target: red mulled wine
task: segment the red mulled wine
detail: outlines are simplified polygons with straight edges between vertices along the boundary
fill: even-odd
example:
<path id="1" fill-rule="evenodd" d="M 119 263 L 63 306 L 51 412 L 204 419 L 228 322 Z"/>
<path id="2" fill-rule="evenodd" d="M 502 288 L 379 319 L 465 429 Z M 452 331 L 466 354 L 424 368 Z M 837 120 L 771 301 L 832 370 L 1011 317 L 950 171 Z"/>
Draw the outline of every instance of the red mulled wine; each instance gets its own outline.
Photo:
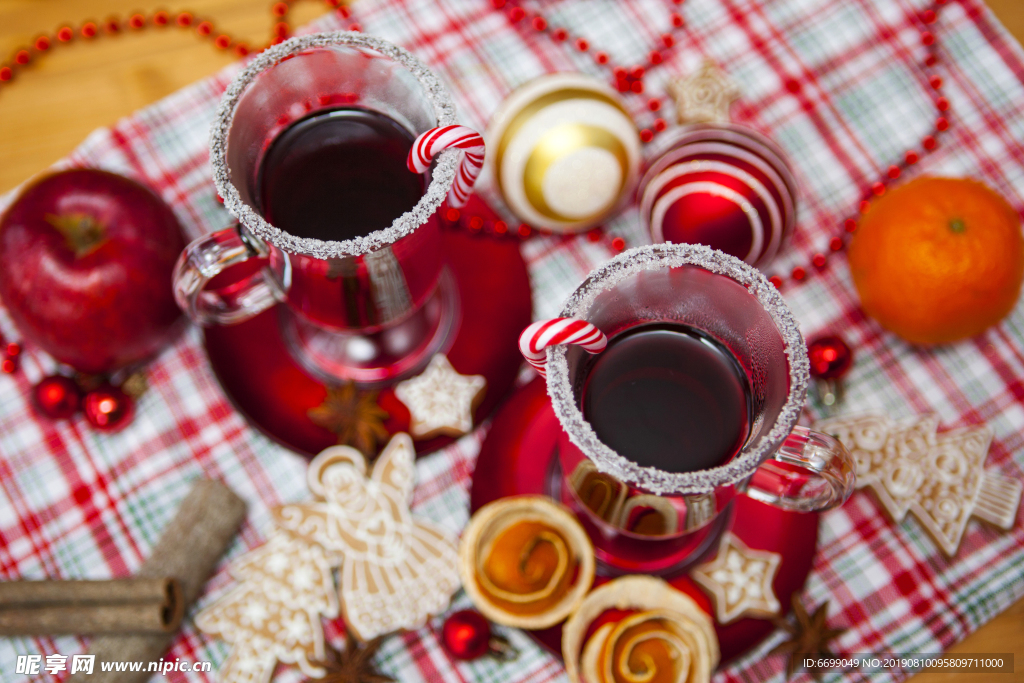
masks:
<path id="1" fill-rule="evenodd" d="M 295 236 L 329 240 L 343 240 L 365 235 L 391 225 L 394 220 L 414 207 L 424 193 L 429 180 L 427 174 L 417 174 L 408 170 L 405 161 L 415 139 L 413 134 L 384 114 L 359 108 L 340 108 L 315 112 L 292 123 L 274 139 L 264 157 L 259 172 L 260 208 L 268 222 Z"/>
<path id="2" fill-rule="evenodd" d="M 689 472 L 721 465 L 738 453 L 749 434 L 752 406 L 748 377 L 738 360 L 724 345 L 701 331 L 680 324 L 649 324 L 635 327 L 611 339 L 607 348 L 595 357 L 585 381 L 582 400 L 582 412 L 603 443 L 636 463 L 669 472 Z"/>

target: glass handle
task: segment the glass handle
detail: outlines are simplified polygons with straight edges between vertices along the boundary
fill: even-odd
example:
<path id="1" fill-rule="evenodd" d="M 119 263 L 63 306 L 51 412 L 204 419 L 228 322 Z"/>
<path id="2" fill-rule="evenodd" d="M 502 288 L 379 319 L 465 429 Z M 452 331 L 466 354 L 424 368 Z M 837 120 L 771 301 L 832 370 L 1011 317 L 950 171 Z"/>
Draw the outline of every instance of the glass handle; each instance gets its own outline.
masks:
<path id="1" fill-rule="evenodd" d="M 784 509 L 803 512 L 828 510 L 843 505 L 855 487 L 855 466 L 852 456 L 839 441 L 828 435 L 797 425 L 772 458 L 761 464 L 750 480 L 746 493 L 751 498 Z"/>
<path id="2" fill-rule="evenodd" d="M 217 324 L 225 325 L 240 322 L 252 317 L 284 299 L 284 290 L 268 268 L 263 267 L 221 291 L 205 289 L 210 280 L 228 267 L 244 262 L 253 257 L 265 257 L 269 254 L 266 245 L 251 236 L 240 225 L 200 237 L 188 245 L 179 258 L 174 272 L 173 285 L 176 302 L 191 320 L 202 326 Z"/>

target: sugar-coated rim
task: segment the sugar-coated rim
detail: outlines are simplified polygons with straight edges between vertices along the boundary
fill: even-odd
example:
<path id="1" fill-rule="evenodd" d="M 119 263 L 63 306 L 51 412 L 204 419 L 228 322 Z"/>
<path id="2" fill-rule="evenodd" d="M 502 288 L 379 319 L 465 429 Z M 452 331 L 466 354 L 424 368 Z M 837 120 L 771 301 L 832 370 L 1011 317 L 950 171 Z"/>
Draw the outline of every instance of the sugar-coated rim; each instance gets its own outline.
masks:
<path id="1" fill-rule="evenodd" d="M 215 185 L 227 209 L 258 237 L 288 252 L 307 255 L 321 259 L 363 255 L 394 243 L 412 232 L 426 221 L 443 202 L 454 180 L 460 152 L 455 149 L 444 150 L 439 157 L 426 192 L 412 209 L 396 219 L 391 226 L 377 230 L 367 235 L 341 241 L 328 241 L 294 236 L 270 224 L 252 207 L 244 202 L 232 182 L 227 164 L 227 137 L 240 99 L 247 87 L 265 70 L 279 63 L 287 57 L 311 48 L 338 46 L 348 46 L 372 50 L 399 63 L 415 76 L 431 103 L 439 126 L 457 124 L 454 105 L 448 92 L 430 69 L 411 53 L 381 39 L 355 32 L 335 31 L 292 38 L 262 52 L 234 79 L 225 92 L 218 107 L 217 116 L 211 127 L 210 157 Z"/>
<path id="2" fill-rule="evenodd" d="M 570 439 L 601 471 L 629 484 L 659 495 L 708 493 L 718 487 L 739 481 L 751 474 L 759 464 L 778 448 L 795 426 L 805 401 L 809 378 L 809 365 L 806 347 L 797 322 L 777 290 L 761 272 L 737 258 L 702 245 L 678 244 L 656 244 L 627 250 L 594 270 L 567 300 L 559 316 L 583 318 L 600 294 L 626 279 L 642 271 L 691 265 L 728 277 L 745 286 L 770 315 L 782 337 L 789 366 L 790 392 L 772 428 L 752 445 L 744 448 L 740 455 L 722 466 L 693 472 L 671 473 L 652 467 L 643 467 L 620 455 L 600 440 L 577 406 L 569 377 L 565 345 L 556 345 L 547 347 L 547 389 L 555 412 Z"/>

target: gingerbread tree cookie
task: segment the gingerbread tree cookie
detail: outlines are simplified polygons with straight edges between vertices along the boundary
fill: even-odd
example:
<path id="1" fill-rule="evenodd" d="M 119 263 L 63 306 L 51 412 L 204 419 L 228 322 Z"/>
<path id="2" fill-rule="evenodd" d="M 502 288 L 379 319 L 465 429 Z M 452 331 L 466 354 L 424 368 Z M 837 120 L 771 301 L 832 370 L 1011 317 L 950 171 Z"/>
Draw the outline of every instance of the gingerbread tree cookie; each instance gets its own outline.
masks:
<path id="1" fill-rule="evenodd" d="M 360 452 L 348 446 L 331 447 L 320 453 L 310 464 L 307 475 L 310 490 L 319 499 L 314 502 L 281 506 L 273 512 L 280 527 L 300 538 L 324 548 L 332 564 L 339 566 L 339 594 L 346 627 L 363 642 L 396 630 L 422 627 L 429 615 L 444 611 L 459 584 L 456 542 L 448 532 L 433 523 L 413 517 L 408 509 L 414 482 L 414 449 L 410 436 L 396 433 L 368 473 L 366 461 Z"/>
<path id="2" fill-rule="evenodd" d="M 938 433 L 938 416 L 928 415 L 897 421 L 883 415 L 862 415 L 829 419 L 818 423 L 814 429 L 834 435 L 849 449 L 856 463 L 857 488 L 870 487 L 889 516 L 898 524 L 910 511 L 948 557 L 955 555 L 969 519 L 974 516 L 1004 530 L 1011 528 L 1015 520 L 1022 493 L 1022 483 L 983 468 L 993 435 L 987 426 L 964 428 Z"/>
<path id="3" fill-rule="evenodd" d="M 286 532 L 277 530 L 266 543 L 238 559 L 229 571 L 241 583 L 196 616 L 196 625 L 204 632 L 221 637 L 232 645 L 231 655 L 219 673 L 221 683 L 268 683 L 278 661 L 296 664 L 307 676 L 320 677 L 325 671 L 313 663 L 325 659 L 321 617 L 337 617 L 338 606 L 331 569 L 323 548 Z"/>

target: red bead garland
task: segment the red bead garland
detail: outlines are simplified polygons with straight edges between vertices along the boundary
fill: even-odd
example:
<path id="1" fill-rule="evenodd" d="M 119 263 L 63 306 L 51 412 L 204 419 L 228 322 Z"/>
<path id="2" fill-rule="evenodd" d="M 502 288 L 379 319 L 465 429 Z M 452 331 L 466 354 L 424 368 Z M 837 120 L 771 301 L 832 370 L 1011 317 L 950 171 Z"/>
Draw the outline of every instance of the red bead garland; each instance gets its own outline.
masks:
<path id="1" fill-rule="evenodd" d="M 595 63 L 610 69 L 619 92 L 641 94 L 645 91 L 643 79 L 649 69 L 664 62 L 667 52 L 678 43 L 672 31 L 685 27 L 685 19 L 675 10 L 669 14 L 671 29 L 659 35 L 659 44 L 648 52 L 646 62 L 629 68 L 611 64 L 607 52 L 592 49 L 590 42 L 582 36 L 571 36 L 565 27 L 552 26 L 546 17 L 507 0 L 491 0 L 494 9 L 505 11 L 511 23 L 528 27 L 534 32 L 548 35 L 557 43 L 571 42 L 576 51 L 593 54 Z M 196 36 L 210 39 L 218 50 L 232 49 L 240 57 L 284 41 L 290 33 L 287 15 L 296 0 L 274 2 L 270 13 L 275 19 L 268 44 L 256 49 L 232 38 L 229 34 L 216 32 L 212 21 L 206 19 L 197 21 L 192 12 L 183 11 L 173 14 L 160 9 L 148 16 L 142 13 L 134 13 L 123 23 L 114 16 L 102 24 L 106 33 L 116 35 L 124 28 L 138 31 L 150 26 L 165 27 L 173 24 L 182 29 L 194 28 Z M 871 184 L 857 207 L 861 215 L 870 207 L 870 198 L 883 195 L 890 181 L 899 179 L 904 169 L 917 163 L 923 154 L 938 148 L 938 136 L 949 129 L 950 100 L 941 94 L 943 79 L 939 74 L 927 74 L 927 85 L 938 94 L 934 102 L 938 114 L 931 132 L 922 138 L 921 151 L 908 149 L 901 162 L 890 165 L 882 179 Z M 523 223 L 511 231 L 503 221 L 489 222 L 475 215 L 463 218 L 469 231 L 525 239 L 535 233 L 548 234 Z M 65 25 L 56 30 L 52 38 L 45 34 L 37 37 L 32 47 L 37 56 L 57 46 L 72 44 L 75 32 L 71 26 Z M 18 72 L 33 62 L 33 51 L 29 49 L 17 50 L 8 63 L 0 65 L 0 86 L 10 84 Z M 920 34 L 921 43 L 928 49 L 922 68 L 934 68 L 939 62 L 937 51 L 938 42 L 933 31 L 923 27 Z M 844 231 L 830 238 L 827 251 L 837 252 L 845 248 L 850 234 L 856 230 L 856 216 L 843 221 Z M 918 17 L 926 27 L 936 23 L 940 10 L 949 0 L 934 0 L 934 5 L 922 11 Z M 656 117 L 647 128 L 641 128 L 641 140 L 646 143 L 669 126 L 664 118 Z M 100 30 L 94 21 L 86 21 L 77 31 L 83 39 L 94 39 Z M 351 18 L 351 11 L 338 0 L 324 0 L 327 5 L 345 19 Z M 789 274 L 789 281 L 798 282 L 806 279 L 808 269 L 797 265 Z M 820 249 L 811 260 L 817 270 L 823 269 L 827 262 L 826 249 Z M 647 109 L 653 113 L 660 111 L 663 101 L 652 96 L 647 102 Z M 0 362 L 0 369 L 12 373 L 17 363 L 8 356 Z M 450 208 L 445 215 L 450 224 L 460 223 L 460 212 Z M 610 242 L 615 251 L 625 250 L 625 242 L 620 236 Z M 768 279 L 777 287 L 782 287 L 787 278 L 777 274 Z M 792 92 L 801 88 L 799 82 L 794 81 L 786 87 Z M 352 23 L 348 30 L 361 30 L 359 23 Z M 670 0 L 673 6 L 683 5 L 683 0 Z"/>
<path id="2" fill-rule="evenodd" d="M 271 40 L 264 46 L 254 49 L 244 42 L 235 40 L 228 33 L 216 33 L 214 23 L 207 19 L 197 21 L 193 13 L 184 10 L 173 15 L 165 10 L 157 10 L 148 16 L 143 13 L 135 13 L 123 22 L 118 17 L 111 17 L 101 24 L 104 32 L 109 35 L 117 35 L 125 29 L 140 31 L 150 26 L 161 28 L 173 24 L 182 29 L 194 29 L 197 37 L 210 39 L 217 50 L 233 49 L 237 55 L 243 56 L 280 42 L 288 36 L 290 29 L 285 19 L 290 7 L 296 0 L 287 2 L 278 2 L 271 6 L 271 14 L 280 21 L 275 22 Z M 18 71 L 32 62 L 34 56 L 49 51 L 54 47 L 73 43 L 76 32 L 70 25 L 63 25 L 56 30 L 52 36 L 44 34 L 37 37 L 30 48 L 17 50 L 7 64 L 0 65 L 0 83 L 11 81 Z M 76 33 L 84 39 L 93 39 L 99 35 L 100 25 L 93 21 L 85 21 Z M 340 5 L 339 0 L 325 0 L 325 4 L 346 19 L 350 17 L 350 9 Z M 358 25 L 354 24 L 348 30 L 359 30 Z"/>
<path id="3" fill-rule="evenodd" d="M 882 196 L 890 184 L 901 177 L 903 170 L 919 162 L 923 154 L 934 151 L 938 146 L 938 136 L 948 130 L 950 126 L 948 115 L 950 104 L 948 98 L 940 96 L 933 103 L 940 114 L 934 121 L 933 130 L 922 138 L 921 146 L 924 152 L 913 149 L 906 151 L 902 161 L 889 166 L 881 179 L 871 184 L 858 204 L 857 210 L 858 214 L 865 214 L 870 207 L 872 198 Z M 843 222 L 843 231 L 829 238 L 829 250 L 836 253 L 847 247 L 849 236 L 857 230 L 857 217 L 848 217 Z M 921 69 L 930 69 L 940 63 L 937 52 L 938 42 L 933 31 L 922 29 L 920 36 L 921 42 L 928 49 Z M 934 6 L 922 11 L 918 18 L 926 25 L 935 24 L 942 7 L 947 4 L 947 0 L 934 0 Z M 926 83 L 933 90 L 940 92 L 943 86 L 943 78 L 937 74 L 926 74 Z M 798 266 L 793 269 L 790 275 L 790 281 L 799 282 L 806 278 L 806 269 Z M 783 276 L 776 274 L 768 278 L 777 288 L 781 288 L 786 281 Z M 823 256 L 823 250 L 813 257 L 812 262 L 818 267 L 819 256 Z"/>
<path id="4" fill-rule="evenodd" d="M 643 94 L 645 90 L 643 79 L 650 67 L 662 64 L 666 56 L 665 52 L 675 46 L 676 40 L 670 31 L 682 28 L 686 24 L 678 13 L 673 12 L 669 15 L 673 27 L 659 37 L 659 44 L 648 52 L 646 62 L 628 68 L 621 65 L 611 65 L 607 51 L 593 50 L 590 43 L 585 37 L 577 36 L 571 41 L 577 52 L 592 52 L 596 64 L 610 68 L 615 79 L 614 85 L 619 92 L 624 93 Z M 546 33 L 557 42 L 565 42 L 572 37 L 564 27 L 552 27 L 549 21 L 539 13 L 525 9 L 515 1 L 501 0 L 491 0 L 492 6 L 498 10 L 503 10 L 510 21 L 517 25 L 524 24 L 523 19 L 529 18 L 530 22 L 526 22 L 536 33 Z M 662 118 L 656 118 L 651 125 L 640 129 L 641 142 L 648 143 L 668 126 Z M 648 103 L 648 108 L 652 111 L 660 110 L 661 102 L 656 98 L 651 98 Z M 651 102 L 657 102 L 656 107 L 652 107 Z M 672 0 L 673 5 L 682 4 Z"/>
<path id="5" fill-rule="evenodd" d="M 0 361 L 0 370 L 7 374 L 11 374 L 17 371 L 20 366 L 20 362 L 21 346 L 17 343 L 12 342 L 6 344 L 5 347 L 2 361 Z"/>

